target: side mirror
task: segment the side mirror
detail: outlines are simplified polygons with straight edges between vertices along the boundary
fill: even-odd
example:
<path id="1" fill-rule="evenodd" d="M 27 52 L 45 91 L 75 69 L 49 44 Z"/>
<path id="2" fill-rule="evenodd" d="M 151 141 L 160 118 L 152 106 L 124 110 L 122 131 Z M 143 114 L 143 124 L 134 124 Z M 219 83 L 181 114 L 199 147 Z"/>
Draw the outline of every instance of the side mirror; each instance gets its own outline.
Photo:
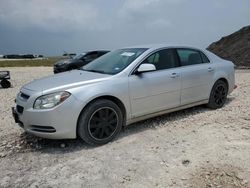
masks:
<path id="1" fill-rule="evenodd" d="M 136 72 L 137 74 L 140 73 L 146 72 L 155 71 L 156 69 L 155 65 L 147 63 L 143 64 L 141 64 L 138 68 Z"/>

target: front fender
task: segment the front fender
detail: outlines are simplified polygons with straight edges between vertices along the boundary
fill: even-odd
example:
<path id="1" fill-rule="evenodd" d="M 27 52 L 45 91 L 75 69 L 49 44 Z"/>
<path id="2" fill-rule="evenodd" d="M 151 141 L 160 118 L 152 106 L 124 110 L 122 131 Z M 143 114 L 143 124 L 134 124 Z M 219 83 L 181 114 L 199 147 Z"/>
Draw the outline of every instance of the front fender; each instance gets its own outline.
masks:
<path id="1" fill-rule="evenodd" d="M 76 88 L 71 89 L 69 92 L 71 92 L 78 100 L 81 103 L 82 109 L 90 102 L 96 99 L 97 98 L 104 96 L 109 96 L 114 97 L 120 100 L 123 104 L 126 110 L 126 118 L 130 118 L 131 113 L 130 112 L 130 104 L 129 99 L 128 84 L 127 79 L 119 79 L 117 80 L 115 79 L 111 81 L 109 80 L 88 85 L 82 87 Z"/>

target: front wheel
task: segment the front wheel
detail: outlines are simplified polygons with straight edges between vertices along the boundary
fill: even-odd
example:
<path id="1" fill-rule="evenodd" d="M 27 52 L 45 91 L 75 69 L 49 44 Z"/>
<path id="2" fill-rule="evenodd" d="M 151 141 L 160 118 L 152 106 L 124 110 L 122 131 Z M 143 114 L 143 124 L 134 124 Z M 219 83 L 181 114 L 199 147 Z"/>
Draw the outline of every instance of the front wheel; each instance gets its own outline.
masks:
<path id="1" fill-rule="evenodd" d="M 113 102 L 109 100 L 104 99 L 100 99 L 100 100 L 95 101 L 87 106 L 80 115 L 78 123 L 78 135 L 86 142 L 91 145 L 100 145 L 108 143 L 110 141 L 116 137 L 116 136 L 121 130 L 123 123 L 123 115 L 121 110 L 118 105 L 117 105 Z"/>
<path id="2" fill-rule="evenodd" d="M 209 103 L 208 102 L 208 107 L 214 109 L 220 108 L 225 104 L 227 97 L 228 92 L 228 88 L 227 84 L 223 81 L 221 80 L 217 80 L 214 85 L 210 94 Z"/>

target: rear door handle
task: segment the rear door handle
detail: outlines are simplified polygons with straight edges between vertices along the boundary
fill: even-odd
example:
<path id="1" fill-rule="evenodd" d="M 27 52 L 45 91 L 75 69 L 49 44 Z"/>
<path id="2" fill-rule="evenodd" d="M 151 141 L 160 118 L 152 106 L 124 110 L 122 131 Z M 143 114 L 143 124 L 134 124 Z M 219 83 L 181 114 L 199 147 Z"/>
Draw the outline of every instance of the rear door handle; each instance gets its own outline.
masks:
<path id="1" fill-rule="evenodd" d="M 173 78 L 179 77 L 179 74 L 177 73 L 172 73 L 170 77 Z"/>
<path id="2" fill-rule="evenodd" d="M 208 72 L 211 72 L 215 70 L 211 67 L 209 67 L 208 70 Z"/>

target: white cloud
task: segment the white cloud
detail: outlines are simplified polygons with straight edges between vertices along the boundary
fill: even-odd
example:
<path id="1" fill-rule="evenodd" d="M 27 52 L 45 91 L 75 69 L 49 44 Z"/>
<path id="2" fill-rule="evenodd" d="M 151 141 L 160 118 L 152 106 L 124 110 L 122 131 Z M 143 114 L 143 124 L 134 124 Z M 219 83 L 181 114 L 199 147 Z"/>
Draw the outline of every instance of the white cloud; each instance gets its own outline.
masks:
<path id="1" fill-rule="evenodd" d="M 0 0 L 0 22 L 4 23 L 19 29 L 24 29 L 36 27 L 49 31 L 62 33 L 72 31 L 103 31 L 112 29 L 121 23 L 136 24 L 147 27 L 152 25 L 156 28 L 162 28 L 169 27 L 171 20 L 166 17 L 165 10 L 171 6 L 177 5 L 186 0 L 124 0 L 118 8 L 109 15 L 103 15 L 101 10 L 103 2 L 97 2 L 89 0 L 12 0 Z"/>
<path id="2" fill-rule="evenodd" d="M 171 27 L 171 22 L 169 20 L 163 19 L 160 18 L 160 19 L 155 20 L 147 24 L 147 27 L 151 29 L 162 29 L 166 28 Z"/>
<path id="3" fill-rule="evenodd" d="M 150 5 L 159 3 L 162 0 L 126 0 L 124 3 L 124 8 L 128 10 L 140 10 L 145 7 Z"/>
<path id="4" fill-rule="evenodd" d="M 125 0 L 124 6 L 126 9 L 135 10 L 141 10 L 146 7 L 150 7 L 149 6 L 153 8 L 153 7 L 164 4 L 178 4 L 184 1 L 187 1 L 185 0 Z"/>
<path id="5" fill-rule="evenodd" d="M 98 10 L 94 6 L 89 3 L 85 1 L 61 0 L 28 0 L 24 1 L 16 0 L 1 0 L 0 5 L 0 21 L 5 23 L 19 28 L 34 27 L 42 28 L 49 31 L 60 31 L 60 32 L 72 30 L 84 30 L 99 29 L 95 21 L 96 21 L 98 17 Z"/>
<path id="6" fill-rule="evenodd" d="M 210 43 L 223 35 L 234 31 L 245 25 L 249 24 L 250 4 L 250 0 L 243 0 L 239 2 L 234 0 L 212 0 L 208 1 L 192 0 L 0 0 L 0 51 L 5 52 L 8 50 L 18 49 L 22 51 L 26 49 L 44 49 L 48 51 L 62 49 L 70 49 L 111 48 L 115 47 L 149 43 L 161 43 L 165 42 L 180 43 L 185 43 L 204 47 Z M 50 32 L 43 32 L 46 30 Z"/>
<path id="7" fill-rule="evenodd" d="M 183 3 L 187 1 L 185 0 L 125 0 L 123 5 L 120 10 L 118 14 L 122 21 L 132 24 L 136 25 L 140 24 L 139 25 L 148 29 L 162 29 L 167 28 L 172 26 L 171 21 L 171 17 L 173 17 L 169 11 L 169 10 L 174 9 L 175 9 Z"/>

